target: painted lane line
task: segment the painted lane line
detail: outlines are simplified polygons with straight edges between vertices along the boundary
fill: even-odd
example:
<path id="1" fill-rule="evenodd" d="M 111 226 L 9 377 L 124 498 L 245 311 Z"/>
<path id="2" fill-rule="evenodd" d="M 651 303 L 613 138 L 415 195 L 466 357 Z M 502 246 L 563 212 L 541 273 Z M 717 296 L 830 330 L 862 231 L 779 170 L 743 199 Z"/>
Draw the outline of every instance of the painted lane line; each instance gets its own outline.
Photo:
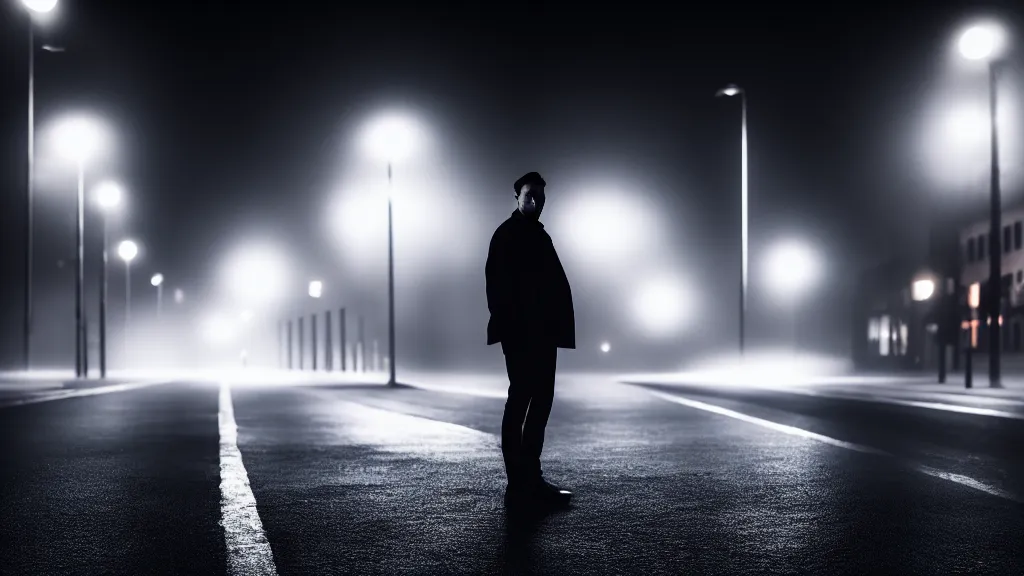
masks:
<path id="1" fill-rule="evenodd" d="M 1024 414 L 1020 414 L 992 409 L 936 402 L 918 401 L 884 396 L 835 393 L 822 392 L 807 390 L 779 390 L 796 394 L 817 397 L 889 404 L 975 415 L 1020 420 L 1024 420 Z"/>
<path id="2" fill-rule="evenodd" d="M 32 397 L 19 399 L 6 402 L 0 403 L 0 408 L 13 407 L 66 399 L 99 395 L 138 389 L 156 385 L 169 383 L 168 381 L 128 383 L 73 390 L 62 390 Z"/>
<path id="3" fill-rule="evenodd" d="M 237 426 L 234 416 L 230 387 L 221 383 L 219 395 L 219 411 L 218 416 L 220 444 L 220 454 L 221 524 L 223 528 L 227 553 L 227 572 L 229 576 L 254 575 L 276 576 L 276 570 L 271 549 L 258 514 L 255 500 L 237 443 Z"/>
<path id="4" fill-rule="evenodd" d="M 879 449 L 840 440 L 798 428 L 751 416 L 722 407 L 662 392 L 650 390 L 651 394 L 664 400 L 697 409 L 729 417 L 780 432 L 859 452 L 897 459 L 892 453 Z M 1018 503 L 1024 503 L 1023 499 L 1011 493 L 963 475 L 945 472 L 926 466 L 906 463 L 913 469 L 924 474 L 949 481 L 995 496 Z"/>

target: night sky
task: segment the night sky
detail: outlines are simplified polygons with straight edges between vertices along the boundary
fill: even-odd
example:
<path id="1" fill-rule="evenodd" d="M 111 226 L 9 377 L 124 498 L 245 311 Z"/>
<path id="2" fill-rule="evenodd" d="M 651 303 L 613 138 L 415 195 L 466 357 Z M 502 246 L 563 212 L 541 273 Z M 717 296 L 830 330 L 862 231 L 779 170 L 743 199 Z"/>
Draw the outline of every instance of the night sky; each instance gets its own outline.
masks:
<path id="1" fill-rule="evenodd" d="M 981 3 L 884 5 L 854 3 L 743 8 L 742 4 L 695 5 L 624 3 L 601 5 L 479 3 L 426 5 L 317 3 L 306 5 L 229 1 L 163 2 L 63 1 L 57 22 L 39 29 L 39 42 L 64 46 L 66 53 L 37 53 L 37 130 L 66 110 L 85 109 L 99 112 L 115 134 L 117 155 L 96 164 L 96 173 L 116 175 L 130 192 L 128 215 L 116 232 L 137 237 L 145 244 L 139 289 L 155 267 L 198 298 L 206 292 L 219 247 L 242 230 L 265 230 L 302 254 L 305 266 L 323 271 L 340 265 L 320 222 L 324 199 L 337 182 L 348 129 L 381 103 L 402 102 L 427 111 L 444 140 L 447 179 L 487 208 L 486 221 L 472 224 L 491 231 L 512 208 L 511 183 L 526 171 L 538 170 L 549 180 L 549 205 L 557 206 L 559 185 L 579 176 L 614 174 L 640 182 L 663 200 L 664 213 L 683 229 L 664 251 L 685 258 L 687 277 L 707 295 L 701 305 L 715 324 L 706 334 L 666 344 L 670 349 L 725 347 L 735 340 L 739 187 L 739 102 L 713 98 L 715 90 L 732 81 L 748 90 L 752 268 L 765 241 L 792 229 L 815 238 L 827 260 L 828 278 L 806 309 L 808 341 L 819 341 L 821 350 L 844 355 L 850 347 L 848 293 L 859 269 L 890 257 L 923 253 L 929 211 L 978 208 L 943 202 L 916 169 L 906 134 L 927 95 L 950 37 Z M 8 0 L 0 11 L 3 83 L 0 92 L 2 223 L 0 230 L 2 285 L 0 366 L 16 366 L 21 348 L 26 124 L 27 20 L 19 2 Z M 50 311 L 37 330 L 39 362 L 71 360 L 71 269 L 55 264 L 73 253 L 73 174 L 40 175 L 37 193 L 37 305 Z M 464 289 L 438 287 L 432 294 L 475 292 L 470 304 L 451 297 L 421 298 L 469 327 L 452 341 L 482 348 L 486 310 L 480 310 L 483 267 L 466 270 Z M 425 353 L 420 364 L 462 361 L 458 353 Z M 447 219 L 451 211 L 442 202 L 426 205 L 431 218 Z M 1008 23 L 1019 27 L 1021 15 L 1002 11 Z M 771 337 L 771 322 L 762 319 L 760 335 Z M 580 330 L 591 325 L 584 301 Z M 579 279 L 573 293 L 587 293 Z M 486 240 L 473 250 L 486 254 Z"/>

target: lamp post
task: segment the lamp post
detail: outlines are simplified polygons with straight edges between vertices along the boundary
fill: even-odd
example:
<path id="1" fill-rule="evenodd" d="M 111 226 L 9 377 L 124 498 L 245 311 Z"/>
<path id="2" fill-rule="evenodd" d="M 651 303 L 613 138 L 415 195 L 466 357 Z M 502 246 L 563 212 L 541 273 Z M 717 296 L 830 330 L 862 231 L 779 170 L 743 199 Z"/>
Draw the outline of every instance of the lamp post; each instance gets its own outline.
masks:
<path id="1" fill-rule="evenodd" d="M 101 209 L 102 225 L 102 251 L 99 320 L 99 351 L 100 373 L 101 378 L 106 378 L 107 370 L 107 314 L 108 288 L 109 216 L 120 204 L 122 193 L 121 188 L 113 182 L 105 182 L 96 189 L 96 199 Z"/>
<path id="2" fill-rule="evenodd" d="M 80 377 L 87 377 L 87 367 L 86 328 L 84 313 L 84 245 L 85 164 L 96 150 L 100 137 L 98 128 L 92 121 L 83 117 L 76 117 L 64 121 L 57 129 L 57 141 L 61 154 L 75 162 L 77 170 L 76 269 L 75 311 L 76 325 L 76 374 Z"/>
<path id="3" fill-rule="evenodd" d="M 748 275 L 748 166 L 746 92 L 734 84 L 730 84 L 716 92 L 716 97 L 726 97 L 739 96 L 741 104 L 741 264 L 740 287 L 739 320 L 739 350 L 741 357 L 745 352 L 745 329 Z"/>
<path id="4" fill-rule="evenodd" d="M 412 154 L 419 131 L 419 124 L 414 118 L 400 115 L 391 115 L 377 120 L 369 126 L 367 137 L 367 145 L 371 153 L 379 160 L 383 160 L 386 166 L 387 181 L 388 237 L 388 337 L 389 373 L 388 386 L 396 386 L 396 329 L 395 306 L 393 206 L 393 165 Z"/>
<path id="5" fill-rule="evenodd" d="M 162 312 L 162 296 L 164 277 L 162 274 L 158 273 L 151 277 L 150 284 L 156 288 L 157 296 L 157 319 L 160 320 Z"/>
<path id="6" fill-rule="evenodd" d="M 1002 281 L 1001 263 L 1003 252 L 1001 246 L 1001 199 L 997 112 L 998 108 L 997 95 L 998 74 L 1001 63 L 998 57 L 1000 38 L 999 30 L 993 26 L 974 26 L 964 31 L 959 40 L 958 47 L 961 54 L 967 60 L 987 62 L 988 74 L 990 136 L 990 176 L 989 287 L 988 309 L 989 323 L 989 382 L 991 388 L 1001 388 L 1001 325 Z"/>
<path id="7" fill-rule="evenodd" d="M 786 302 L 792 306 L 792 343 L 794 354 L 798 347 L 798 312 L 800 301 L 819 279 L 819 259 L 807 243 L 790 240 L 777 244 L 769 249 L 767 261 L 767 273 L 768 287 L 780 301 Z"/>
<path id="8" fill-rule="evenodd" d="M 128 358 L 128 348 L 130 324 L 131 303 L 131 277 L 130 273 L 132 261 L 135 259 L 138 253 L 138 247 L 136 243 L 130 240 L 125 240 L 120 243 L 118 247 L 118 252 L 119 256 L 125 263 L 125 308 L 124 345 L 125 363 L 127 366 Z"/>
<path id="9" fill-rule="evenodd" d="M 317 321 L 318 313 L 315 309 L 310 318 L 311 324 L 311 365 L 314 372 L 318 370 L 318 332 Z M 308 290 L 308 295 L 315 300 L 321 298 L 323 290 L 323 282 L 318 280 L 314 280 L 309 283 Z"/>
<path id="10" fill-rule="evenodd" d="M 24 302 L 23 334 L 24 340 L 24 370 L 30 370 L 32 314 L 33 302 L 32 296 L 33 254 L 34 154 L 35 150 L 34 139 L 35 126 L 34 115 L 34 93 L 35 45 L 33 16 L 51 12 L 56 6 L 58 0 L 22 0 L 23 4 L 29 13 L 30 19 L 28 29 L 28 95 L 27 116 L 28 128 L 27 145 L 28 149 L 27 176 L 26 236 Z"/>

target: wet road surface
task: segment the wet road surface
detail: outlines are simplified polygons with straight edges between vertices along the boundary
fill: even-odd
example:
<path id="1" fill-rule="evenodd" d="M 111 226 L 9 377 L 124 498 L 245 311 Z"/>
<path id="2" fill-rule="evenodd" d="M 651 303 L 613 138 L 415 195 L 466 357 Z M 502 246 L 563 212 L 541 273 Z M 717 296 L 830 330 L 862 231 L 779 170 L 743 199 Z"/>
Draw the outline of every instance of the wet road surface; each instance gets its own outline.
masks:
<path id="1" fill-rule="evenodd" d="M 498 439 L 503 402 L 498 398 L 417 389 L 351 385 L 309 387 L 179 382 L 0 408 L 0 543 L 0 574 L 529 574 L 952 574 L 1022 574 L 1024 566 L 1024 402 L 1002 401 L 995 406 L 970 398 L 853 398 L 857 391 L 823 395 L 747 389 L 618 384 L 602 378 L 564 376 L 560 379 L 542 460 L 547 477 L 576 491 L 572 507 L 526 522 L 510 520 L 502 504 L 504 478 Z M 958 412 L 932 405 L 978 407 L 980 402 L 1000 415 Z"/>

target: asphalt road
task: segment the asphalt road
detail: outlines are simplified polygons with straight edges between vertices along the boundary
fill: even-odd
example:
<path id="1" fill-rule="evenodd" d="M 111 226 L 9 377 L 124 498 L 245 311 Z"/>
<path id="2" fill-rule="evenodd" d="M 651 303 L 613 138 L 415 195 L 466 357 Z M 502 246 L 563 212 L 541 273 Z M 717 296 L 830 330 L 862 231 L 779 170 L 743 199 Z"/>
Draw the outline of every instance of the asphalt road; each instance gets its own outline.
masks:
<path id="1" fill-rule="evenodd" d="M 955 574 L 1024 574 L 1024 402 L 1000 401 L 997 415 L 968 414 L 874 399 L 698 387 L 624 385 L 594 378 L 561 378 L 542 460 L 547 477 L 576 491 L 573 507 L 528 521 L 512 521 L 501 503 L 504 479 L 498 444 L 502 399 L 408 388 L 241 385 L 231 386 L 227 413 L 218 383 L 174 383 L 0 408 L 0 573 L 5 574 L 383 574 Z M 246 515 L 249 496 L 259 514 Z M 267 564 L 256 557 L 268 543 Z"/>

